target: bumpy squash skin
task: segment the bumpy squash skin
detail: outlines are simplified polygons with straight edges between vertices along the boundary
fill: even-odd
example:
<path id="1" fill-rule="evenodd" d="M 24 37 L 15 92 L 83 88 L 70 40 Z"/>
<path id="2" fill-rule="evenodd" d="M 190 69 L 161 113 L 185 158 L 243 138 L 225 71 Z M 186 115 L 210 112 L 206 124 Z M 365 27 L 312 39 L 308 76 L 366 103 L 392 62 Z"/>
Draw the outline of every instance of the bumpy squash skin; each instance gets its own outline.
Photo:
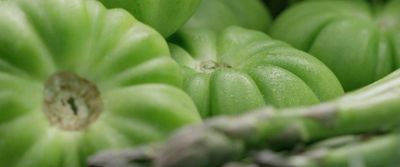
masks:
<path id="1" fill-rule="evenodd" d="M 240 113 L 268 105 L 273 105 L 277 107 L 287 107 L 314 104 L 334 98 L 343 94 L 343 90 L 339 82 L 332 72 L 321 62 L 308 54 L 293 48 L 285 43 L 273 40 L 262 32 L 236 27 L 231 27 L 221 32 L 203 29 L 193 29 L 186 31 L 182 31 L 174 40 L 174 44 L 170 45 L 173 58 L 181 65 L 184 72 L 184 88 L 189 95 L 193 98 L 202 116 L 206 117 L 211 115 L 230 114 Z"/>
<path id="2" fill-rule="evenodd" d="M 196 10 L 201 0 L 99 0 L 106 6 L 110 8 L 123 8 L 127 10 L 135 16 L 139 20 L 151 26 L 157 30 L 165 37 L 167 37 L 172 34 L 180 28 L 190 17 Z"/>
<path id="3" fill-rule="evenodd" d="M 185 24 L 184 28 L 206 28 L 215 30 L 220 31 L 230 26 L 240 26 L 245 28 L 257 30 L 262 31 L 266 33 L 270 25 L 271 17 L 269 11 L 265 6 L 260 0 L 247 0 L 244 3 L 243 0 L 203 0 L 195 14 L 189 19 L 188 23 Z"/>
<path id="4" fill-rule="evenodd" d="M 381 78 L 400 66 L 400 0 L 392 1 L 385 4 L 380 4 L 370 5 L 366 2 L 362 1 L 315 1 L 300 3 L 295 5 L 280 16 L 273 25 L 270 33 L 272 37 L 286 41 L 295 47 L 308 52 L 316 57 L 326 64 L 337 76 L 347 91 L 357 89 Z"/>
<path id="5" fill-rule="evenodd" d="M 15 0 L 13 1 L 0 1 L 0 159 L 0 166 L 6 167 L 77 167 L 84 166 L 85 158 L 89 155 L 102 149 L 131 146 L 161 140 L 170 132 L 183 125 L 200 121 L 200 116 L 189 96 L 175 86 L 181 86 L 181 74 L 178 65 L 170 58 L 167 44 L 161 35 L 154 30 L 137 21 L 128 12 L 121 10 L 108 10 L 97 1 L 89 0 Z M 72 72 L 93 82 L 98 86 L 104 103 L 102 112 L 99 118 L 86 129 L 73 132 L 64 131 L 50 125 L 42 111 L 43 89 L 44 83 L 50 75 L 60 71 Z"/>

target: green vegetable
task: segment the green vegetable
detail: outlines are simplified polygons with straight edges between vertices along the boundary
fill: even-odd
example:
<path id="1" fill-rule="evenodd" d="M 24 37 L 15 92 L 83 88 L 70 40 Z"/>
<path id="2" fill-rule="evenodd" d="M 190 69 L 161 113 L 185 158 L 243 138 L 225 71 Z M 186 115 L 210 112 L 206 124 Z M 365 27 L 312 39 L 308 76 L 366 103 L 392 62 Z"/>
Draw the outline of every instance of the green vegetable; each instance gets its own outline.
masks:
<path id="1" fill-rule="evenodd" d="M 400 162 L 399 155 L 400 157 L 400 135 L 397 133 L 388 133 L 390 134 L 373 135 L 369 134 L 355 135 L 340 136 L 327 139 L 307 147 L 303 148 L 304 150 L 276 152 L 269 150 L 264 150 L 249 154 L 245 159 L 244 162 L 227 163 L 222 167 L 265 167 L 263 166 L 270 167 L 270 166 L 277 167 L 356 167 L 360 166 L 365 167 L 397 167 Z M 118 167 L 116 166 L 108 166 L 104 165 L 98 167 Z M 118 166 L 121 167 L 127 167 L 125 166 Z"/>
<path id="2" fill-rule="evenodd" d="M 221 167 L 353 167 L 357 166 L 368 167 L 397 167 L 400 162 L 399 158 L 400 154 L 400 135 L 396 133 L 377 136 L 365 137 L 365 135 L 357 136 L 342 136 L 336 137 L 322 141 L 307 147 L 305 151 L 291 155 L 294 153 L 279 153 L 268 150 L 253 152 L 241 162 L 230 162 L 226 163 Z M 127 149 L 123 151 L 104 151 L 90 158 L 88 164 L 93 166 L 100 167 L 150 167 L 153 157 L 157 156 L 157 150 L 161 147 L 154 146 L 152 147 L 142 147 L 138 149 Z M 194 163 L 186 165 L 192 167 Z"/>
<path id="3" fill-rule="evenodd" d="M 190 17 L 196 10 L 201 0 L 99 0 L 106 6 L 110 8 L 123 8 L 127 10 L 135 16 L 139 20 L 153 27 L 161 33 L 165 38 L 172 34 L 180 28 Z"/>
<path id="4" fill-rule="evenodd" d="M 91 0 L 14 0 L 0 2 L 0 167 L 83 167 L 86 156 L 95 152 L 107 148 L 118 148 L 161 140 L 172 131 L 180 126 L 201 121 L 193 103 L 185 93 L 176 87 L 181 85 L 181 76 L 178 65 L 170 58 L 168 47 L 162 36 L 155 31 L 134 19 L 129 13 L 123 10 L 107 10 L 98 2 Z"/>
<path id="5" fill-rule="evenodd" d="M 350 143 L 341 146 L 331 147 L 325 147 L 315 148 L 308 151 L 299 155 L 291 157 L 287 160 L 293 167 L 351 167 L 355 166 L 370 167 L 397 167 L 400 162 L 399 158 L 400 154 L 400 134 L 390 134 L 388 135 L 379 136 L 371 139 L 354 141 Z"/>
<path id="6" fill-rule="evenodd" d="M 355 134 L 380 131 L 389 131 L 398 127 L 400 123 L 400 69 L 392 74 L 369 86 L 360 90 L 346 95 L 336 100 L 308 108 L 296 108 L 292 109 L 278 110 L 271 108 L 239 116 L 223 117 L 215 118 L 207 121 L 202 125 L 192 126 L 182 129 L 170 138 L 168 142 L 161 146 L 161 150 L 155 153 L 156 157 L 153 163 L 154 166 L 171 167 L 182 167 L 190 165 L 192 167 L 216 167 L 233 160 L 239 159 L 245 155 L 249 150 L 254 149 L 258 150 L 264 147 L 271 149 L 278 149 L 292 147 L 302 142 L 309 142 L 340 135 L 351 134 Z"/>
<path id="7" fill-rule="evenodd" d="M 286 107 L 315 104 L 340 96 L 343 92 L 342 87 L 334 75 L 328 68 L 315 58 L 305 53 L 295 49 L 284 43 L 272 39 L 263 33 L 236 27 L 232 27 L 220 32 L 203 29 L 192 29 L 180 32 L 179 36 L 174 39 L 175 44 L 171 44 L 171 49 L 173 57 L 182 67 L 184 74 L 184 88 L 189 95 L 193 98 L 202 116 L 206 117 L 212 115 L 239 113 L 262 107 L 266 105 L 273 105 L 277 107 Z"/>
<path id="8" fill-rule="evenodd" d="M 282 14 L 276 21 L 271 29 L 271 36 L 275 38 L 283 40 L 300 49 L 306 51 L 315 56 L 327 65 L 336 75 L 343 85 L 344 89 L 348 91 L 356 89 L 366 85 L 383 77 L 400 66 L 400 0 L 393 0 L 387 4 L 377 3 L 370 5 L 366 2 L 360 1 L 344 1 L 336 0 L 334 1 L 313 1 L 301 3 L 295 5 Z"/>
<path id="9" fill-rule="evenodd" d="M 260 0 L 246 0 L 244 3 L 243 0 L 202 0 L 199 8 L 196 13 L 192 16 L 183 28 L 203 28 L 212 29 L 217 31 L 221 31 L 226 28 L 233 25 L 240 26 L 246 28 L 257 30 L 266 32 L 267 31 L 271 21 L 271 18 L 268 10 L 263 4 Z"/>

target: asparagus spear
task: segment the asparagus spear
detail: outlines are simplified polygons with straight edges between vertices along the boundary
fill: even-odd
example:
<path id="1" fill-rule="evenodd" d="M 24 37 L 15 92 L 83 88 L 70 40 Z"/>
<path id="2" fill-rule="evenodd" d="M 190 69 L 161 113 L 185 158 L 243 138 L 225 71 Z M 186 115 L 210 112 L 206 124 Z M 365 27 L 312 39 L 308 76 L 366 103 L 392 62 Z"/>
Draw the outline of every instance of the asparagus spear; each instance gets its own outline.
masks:
<path id="1" fill-rule="evenodd" d="M 94 156 L 90 157 L 88 160 L 88 167 L 150 167 L 156 151 L 158 149 L 158 145 L 147 145 L 149 146 L 140 147 L 135 149 L 117 150 L 110 150 L 102 152 L 99 153 Z"/>
<path id="2" fill-rule="evenodd" d="M 391 134 L 369 137 L 366 138 L 364 135 L 358 136 L 353 136 L 335 137 L 319 143 L 315 144 L 308 148 L 308 150 L 299 154 L 285 154 L 273 152 L 269 150 L 260 151 L 254 155 L 250 154 L 246 163 L 227 163 L 222 167 L 249 167 L 247 166 L 256 167 L 397 167 L 400 162 L 399 155 L 400 157 L 400 133 L 395 134 Z"/>
<path id="3" fill-rule="evenodd" d="M 292 146 L 300 142 L 308 142 L 345 134 L 351 134 L 375 131 L 384 131 L 389 130 L 400 124 L 400 69 L 385 78 L 367 87 L 330 102 L 309 108 L 299 108 L 280 110 L 269 108 L 239 116 L 229 117 L 220 117 L 207 121 L 202 125 L 188 127 L 181 130 L 171 137 L 164 147 L 156 156 L 154 166 L 159 167 L 215 167 L 223 165 L 226 162 L 237 159 L 244 155 L 246 151 L 252 148 L 282 146 L 280 145 Z"/>
<path id="4" fill-rule="evenodd" d="M 295 167 L 398 167 L 400 163 L 400 134 L 391 134 L 389 135 L 381 136 L 367 141 L 355 144 L 332 149 L 328 148 L 322 148 L 310 151 L 301 155 L 290 158 L 290 164 Z"/>
<path id="5" fill-rule="evenodd" d="M 376 137 L 367 140 L 360 138 L 357 139 L 341 146 L 330 147 L 328 146 L 319 146 L 299 155 L 293 156 L 280 161 L 286 163 L 276 164 L 273 167 L 346 167 L 398 167 L 400 163 L 399 155 L 400 157 L 400 134 L 396 134 L 390 134 Z M 262 151 L 252 159 L 254 159 L 254 166 L 261 167 L 272 167 L 269 165 L 271 155 L 268 152 L 265 156 Z"/>

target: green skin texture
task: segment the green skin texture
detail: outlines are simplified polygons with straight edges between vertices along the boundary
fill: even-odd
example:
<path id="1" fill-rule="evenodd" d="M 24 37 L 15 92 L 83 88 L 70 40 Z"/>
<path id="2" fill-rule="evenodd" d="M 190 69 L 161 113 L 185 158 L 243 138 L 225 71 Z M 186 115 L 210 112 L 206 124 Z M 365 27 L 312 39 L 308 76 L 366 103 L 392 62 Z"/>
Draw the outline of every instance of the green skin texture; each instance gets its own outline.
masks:
<path id="1" fill-rule="evenodd" d="M 193 98 L 199 110 L 203 117 L 214 115 L 240 113 L 268 105 L 272 105 L 278 107 L 287 107 L 316 104 L 342 95 L 343 90 L 340 84 L 332 72 L 322 63 L 315 58 L 303 52 L 291 47 L 285 43 L 273 40 L 262 32 L 236 27 L 230 27 L 219 33 L 210 30 L 200 29 L 194 29 L 180 32 L 180 36 L 175 39 L 175 43 L 170 46 L 173 58 L 181 65 L 184 72 L 184 88 L 189 95 Z"/>
<path id="2" fill-rule="evenodd" d="M 190 28 L 205 28 L 220 31 L 228 27 L 233 25 L 240 26 L 245 28 L 257 30 L 267 32 L 271 21 L 271 17 L 268 10 L 263 3 L 259 0 L 247 0 L 244 4 L 243 0 L 203 0 L 200 4 L 199 8 L 196 12 L 185 25 L 183 29 Z"/>
<path id="3" fill-rule="evenodd" d="M 336 75 L 341 82 L 346 91 L 350 91 L 359 88 L 379 79 L 396 69 L 400 66 L 400 0 L 388 2 L 387 4 L 379 3 L 372 5 L 362 1 L 312 1 L 297 4 L 285 11 L 275 22 L 271 28 L 270 33 L 272 37 L 285 41 L 297 48 L 308 52 L 316 57 L 326 64 Z"/>
<path id="4" fill-rule="evenodd" d="M 175 32 L 182 26 L 183 26 L 196 10 L 198 7 L 201 0 L 98 0 L 102 3 L 109 8 L 123 8 L 127 10 L 135 16 L 138 20 L 151 26 L 161 33 L 165 37 L 169 36 Z"/>
<path id="5" fill-rule="evenodd" d="M 181 86 L 182 77 L 178 66 L 169 55 L 168 45 L 160 34 L 151 28 L 135 20 L 128 12 L 119 9 L 108 10 L 97 1 L 87 0 L 15 0 L 15 1 L 0 1 L 0 151 L 0 166 L 25 167 L 77 167 L 84 166 L 85 157 L 99 150 L 110 148 L 118 148 L 162 140 L 170 132 L 184 125 L 199 122 L 200 116 L 189 96 L 175 86 Z M 79 75 L 97 84 L 103 99 L 103 111 L 98 119 L 87 128 L 83 130 L 72 132 L 64 131 L 50 125 L 42 110 L 43 90 L 44 83 L 50 75 L 60 71 L 68 71 Z"/>

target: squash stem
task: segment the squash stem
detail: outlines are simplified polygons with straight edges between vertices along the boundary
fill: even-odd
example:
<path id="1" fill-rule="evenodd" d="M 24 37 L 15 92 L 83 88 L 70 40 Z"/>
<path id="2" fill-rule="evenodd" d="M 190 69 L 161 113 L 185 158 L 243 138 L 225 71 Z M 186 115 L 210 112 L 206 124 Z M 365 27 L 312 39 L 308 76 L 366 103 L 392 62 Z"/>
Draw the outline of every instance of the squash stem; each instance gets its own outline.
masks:
<path id="1" fill-rule="evenodd" d="M 67 72 L 60 72 L 62 73 L 57 73 L 51 76 L 45 84 L 43 100 L 43 111 L 47 117 L 51 125 L 53 125 L 63 130 L 70 131 L 76 131 L 84 129 L 97 119 L 102 109 L 102 102 L 99 90 L 95 84 L 73 73 Z"/>

